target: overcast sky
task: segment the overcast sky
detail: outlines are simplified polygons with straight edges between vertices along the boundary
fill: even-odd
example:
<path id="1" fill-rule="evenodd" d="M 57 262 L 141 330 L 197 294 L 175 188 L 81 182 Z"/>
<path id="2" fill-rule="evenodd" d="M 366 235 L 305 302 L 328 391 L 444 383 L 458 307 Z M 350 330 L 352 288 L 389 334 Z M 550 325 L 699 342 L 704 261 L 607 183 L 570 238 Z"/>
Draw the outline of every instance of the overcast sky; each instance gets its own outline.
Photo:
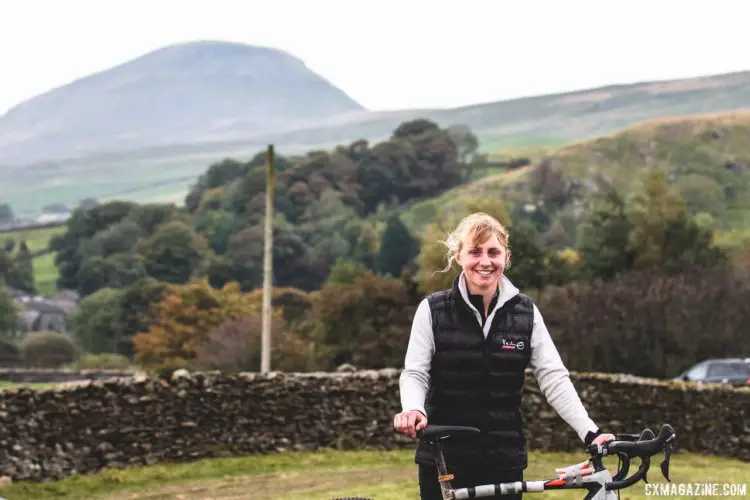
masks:
<path id="1" fill-rule="evenodd" d="M 741 0 L 509 0 L 232 0 L 63 0 L 2 0 L 0 23 L 0 114 L 23 100 L 83 76 L 108 68 L 168 44 L 199 39 L 225 40 L 275 47 L 288 51 L 371 110 L 416 107 L 446 107 L 616 83 L 682 77 L 750 69 L 747 29 L 749 5 Z"/>

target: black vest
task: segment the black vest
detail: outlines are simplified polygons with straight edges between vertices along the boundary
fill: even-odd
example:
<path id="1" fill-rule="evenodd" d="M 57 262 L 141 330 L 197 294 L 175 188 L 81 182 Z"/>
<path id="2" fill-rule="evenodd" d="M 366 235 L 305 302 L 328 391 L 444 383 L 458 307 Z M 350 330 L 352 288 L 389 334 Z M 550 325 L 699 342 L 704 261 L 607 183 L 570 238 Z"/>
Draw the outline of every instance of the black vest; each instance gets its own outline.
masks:
<path id="1" fill-rule="evenodd" d="M 443 442 L 443 451 L 447 464 L 476 463 L 499 469 L 524 469 L 527 463 L 526 442 L 520 408 L 526 370 L 531 358 L 530 344 L 533 325 L 533 301 L 523 294 L 516 295 L 496 311 L 486 339 L 474 312 L 460 295 L 457 276 L 451 289 L 434 293 L 428 296 L 432 320 L 435 348 L 430 370 L 431 381 L 425 404 L 429 424 L 475 426 L 484 432 L 476 438 L 453 438 Z M 434 461 L 427 445 L 419 444 L 414 461 L 420 464 L 433 465 Z"/>

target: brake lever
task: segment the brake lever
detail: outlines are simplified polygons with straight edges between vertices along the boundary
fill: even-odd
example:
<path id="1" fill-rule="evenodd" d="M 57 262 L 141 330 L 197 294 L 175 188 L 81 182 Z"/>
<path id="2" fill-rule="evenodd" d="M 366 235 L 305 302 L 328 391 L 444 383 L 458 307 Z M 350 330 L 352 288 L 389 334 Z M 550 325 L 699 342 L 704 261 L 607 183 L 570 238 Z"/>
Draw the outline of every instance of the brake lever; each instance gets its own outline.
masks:
<path id="1" fill-rule="evenodd" d="M 656 434 L 648 428 L 646 428 L 640 433 L 639 441 L 654 439 Z M 647 475 L 648 473 L 648 469 L 650 465 L 650 459 L 649 464 L 643 474 L 643 478 L 642 478 L 645 483 L 649 483 Z"/>
<path id="2" fill-rule="evenodd" d="M 675 437 L 674 433 L 673 435 L 669 437 L 663 448 L 664 450 L 664 458 L 660 465 L 661 472 L 666 480 L 671 483 L 671 479 L 669 476 L 669 468 L 671 453 L 671 448 L 672 446 L 669 442 Z"/>

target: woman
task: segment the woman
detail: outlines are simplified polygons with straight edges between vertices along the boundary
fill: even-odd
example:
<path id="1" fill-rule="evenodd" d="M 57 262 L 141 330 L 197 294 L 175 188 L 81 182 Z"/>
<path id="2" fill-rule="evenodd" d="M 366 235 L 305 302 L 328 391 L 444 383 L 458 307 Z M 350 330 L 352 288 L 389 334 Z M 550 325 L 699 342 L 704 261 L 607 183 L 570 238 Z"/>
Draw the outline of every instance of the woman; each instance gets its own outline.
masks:
<path id="1" fill-rule="evenodd" d="M 521 293 L 503 274 L 510 264 L 507 230 L 494 218 L 484 213 L 475 213 L 463 219 L 447 241 L 448 271 L 454 259 L 462 268 L 451 288 L 431 294 L 420 303 L 415 315 L 400 383 L 402 411 L 394 417 L 394 429 L 413 438 L 427 423 L 476 427 L 484 431 L 474 439 L 461 438 L 444 442 L 443 449 L 448 469 L 454 476 L 452 486 L 461 487 L 522 480 L 527 463 L 526 445 L 520 408 L 525 368 L 530 367 L 547 401 L 575 431 L 584 443 L 602 443 L 615 437 L 611 434 L 602 434 L 583 406 L 546 328 L 539 310 L 530 298 Z M 421 500 L 442 500 L 438 477 L 430 450 L 420 443 L 414 460 L 418 464 Z M 521 499 L 521 493 L 501 497 Z"/>

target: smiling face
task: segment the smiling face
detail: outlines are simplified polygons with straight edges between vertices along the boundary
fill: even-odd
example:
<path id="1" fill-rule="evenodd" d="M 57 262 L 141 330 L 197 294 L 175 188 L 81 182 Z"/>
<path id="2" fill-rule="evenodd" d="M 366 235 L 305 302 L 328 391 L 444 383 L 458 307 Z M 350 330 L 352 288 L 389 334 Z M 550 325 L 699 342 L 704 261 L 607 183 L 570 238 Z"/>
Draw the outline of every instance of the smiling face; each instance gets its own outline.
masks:
<path id="1" fill-rule="evenodd" d="M 494 293 L 507 265 L 510 257 L 510 252 L 501 242 L 497 235 L 493 233 L 482 242 L 478 241 L 476 237 L 469 237 L 462 242 L 460 250 L 456 257 L 456 261 L 461 265 L 467 281 L 467 286 L 471 294 Z"/>

